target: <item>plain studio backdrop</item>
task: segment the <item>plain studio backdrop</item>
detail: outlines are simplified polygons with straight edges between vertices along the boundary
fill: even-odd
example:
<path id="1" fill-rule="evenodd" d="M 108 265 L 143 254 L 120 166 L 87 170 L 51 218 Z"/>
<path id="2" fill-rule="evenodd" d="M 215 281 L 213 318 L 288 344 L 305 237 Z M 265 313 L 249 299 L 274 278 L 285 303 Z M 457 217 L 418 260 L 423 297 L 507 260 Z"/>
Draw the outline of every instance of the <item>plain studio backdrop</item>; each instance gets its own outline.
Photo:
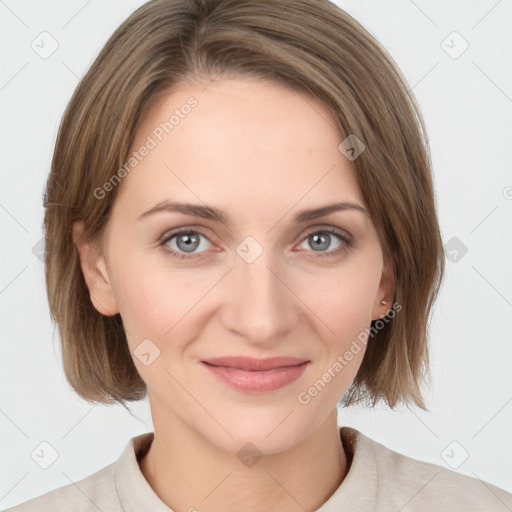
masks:
<path id="1" fill-rule="evenodd" d="M 447 260 L 446 276 L 431 322 L 432 385 L 424 390 L 429 412 L 403 408 L 393 411 L 382 405 L 374 409 L 352 408 L 339 410 L 339 424 L 352 426 L 396 451 L 482 479 L 512 492 L 512 371 L 512 336 L 510 332 L 512 305 L 512 0 L 466 2 L 413 0 L 341 0 L 336 3 L 363 24 L 388 50 L 404 73 L 424 115 L 431 144 L 438 209 Z M 43 214 L 42 195 L 60 119 L 75 86 L 112 32 L 143 1 L 139 0 L 37 0 L 27 1 L 6 0 L 0 2 L 2 63 L 0 80 L 1 158 L 0 219 L 2 242 L 2 260 L 0 280 L 1 341 L 0 378 L 0 508 L 5 508 L 85 477 L 116 460 L 129 438 L 153 429 L 147 401 L 132 404 L 132 416 L 120 406 L 91 405 L 78 397 L 67 384 L 61 366 L 59 342 L 52 329 L 46 297 L 41 246 Z M 48 459 L 43 461 L 34 454 L 45 453 Z"/>

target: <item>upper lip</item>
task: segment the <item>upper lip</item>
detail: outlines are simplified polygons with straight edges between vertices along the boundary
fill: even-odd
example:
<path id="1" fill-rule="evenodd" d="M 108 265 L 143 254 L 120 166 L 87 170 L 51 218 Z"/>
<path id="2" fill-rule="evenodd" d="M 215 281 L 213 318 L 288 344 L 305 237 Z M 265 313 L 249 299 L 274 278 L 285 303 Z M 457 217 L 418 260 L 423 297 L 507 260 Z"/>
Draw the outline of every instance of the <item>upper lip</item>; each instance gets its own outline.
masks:
<path id="1" fill-rule="evenodd" d="M 229 357 L 222 357 L 203 360 L 203 362 L 211 365 L 235 368 L 247 371 L 268 370 L 283 367 L 295 366 L 309 361 L 306 359 L 294 357 L 276 357 L 260 359 L 246 356 L 231 356 Z"/>

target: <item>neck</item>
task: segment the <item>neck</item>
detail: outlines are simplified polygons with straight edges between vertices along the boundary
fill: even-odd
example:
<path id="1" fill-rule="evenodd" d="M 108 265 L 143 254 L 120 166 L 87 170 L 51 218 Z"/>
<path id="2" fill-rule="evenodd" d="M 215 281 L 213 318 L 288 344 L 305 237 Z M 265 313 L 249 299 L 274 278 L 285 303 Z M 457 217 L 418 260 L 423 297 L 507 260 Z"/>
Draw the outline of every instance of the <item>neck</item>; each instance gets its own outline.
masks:
<path id="1" fill-rule="evenodd" d="M 308 437 L 287 451 L 263 456 L 254 464 L 245 465 L 238 460 L 235 453 L 227 452 L 212 444 L 197 432 L 177 420 L 159 423 L 154 417 L 154 439 L 148 451 L 138 462 L 145 478 L 161 500 L 175 512 L 199 511 L 204 512 L 227 512 L 243 510 L 247 512 L 278 510 L 285 512 L 315 510 L 328 500 L 342 482 L 348 469 L 347 458 L 340 439 L 335 409 L 323 424 Z"/>

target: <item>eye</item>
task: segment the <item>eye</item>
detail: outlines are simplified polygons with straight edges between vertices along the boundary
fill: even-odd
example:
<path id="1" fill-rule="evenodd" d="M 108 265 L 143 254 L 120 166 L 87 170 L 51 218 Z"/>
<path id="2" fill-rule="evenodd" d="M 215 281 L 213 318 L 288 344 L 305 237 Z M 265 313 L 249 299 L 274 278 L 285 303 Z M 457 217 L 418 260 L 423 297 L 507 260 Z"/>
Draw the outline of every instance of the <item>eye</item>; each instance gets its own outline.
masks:
<path id="1" fill-rule="evenodd" d="M 173 258 L 184 259 L 200 259 L 204 257 L 201 254 L 209 249 L 208 245 L 211 244 L 206 235 L 197 230 L 189 229 L 180 229 L 180 230 L 164 235 L 159 243 Z M 333 228 L 328 228 L 309 231 L 301 244 L 307 243 L 311 249 L 305 248 L 315 253 L 318 253 L 312 257 L 335 257 L 352 246 L 352 238 L 344 233 Z M 336 238 L 339 241 L 337 246 L 328 250 L 332 243 Z"/>
<path id="2" fill-rule="evenodd" d="M 323 229 L 308 232 L 305 239 L 303 240 L 302 244 L 307 243 L 311 247 L 313 252 L 317 252 L 319 257 L 331 257 L 337 255 L 351 247 L 352 243 L 352 239 L 347 235 L 333 228 Z M 328 249 L 336 238 L 341 241 L 334 249 L 327 251 L 324 249 Z"/>
<path id="3" fill-rule="evenodd" d="M 161 246 L 166 246 L 166 250 L 174 257 L 182 259 L 186 258 L 191 259 L 203 258 L 199 254 L 195 253 L 196 249 L 201 248 L 207 250 L 209 242 L 203 243 L 201 239 L 208 240 L 205 235 L 198 231 L 187 229 L 183 229 L 165 236 L 160 243 Z"/>

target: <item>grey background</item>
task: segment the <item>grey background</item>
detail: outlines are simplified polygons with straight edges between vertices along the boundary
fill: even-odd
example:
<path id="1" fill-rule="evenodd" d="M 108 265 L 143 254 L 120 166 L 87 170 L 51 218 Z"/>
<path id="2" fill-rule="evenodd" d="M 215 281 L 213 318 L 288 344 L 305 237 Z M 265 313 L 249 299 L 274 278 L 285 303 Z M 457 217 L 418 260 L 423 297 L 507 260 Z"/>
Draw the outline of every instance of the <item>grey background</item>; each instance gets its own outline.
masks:
<path id="1" fill-rule="evenodd" d="M 336 2 L 356 18 L 382 42 L 400 66 L 416 96 L 425 117 L 432 150 L 439 215 L 448 257 L 446 279 L 431 322 L 432 385 L 425 393 L 430 411 L 384 408 L 339 410 L 339 424 L 354 426 L 391 449 L 490 482 L 512 492 L 512 444 L 509 439 L 512 423 L 512 339 L 509 328 L 512 315 L 512 122 L 512 0 L 480 1 L 345 0 Z M 130 437 L 153 429 L 147 402 L 132 405 L 133 416 L 120 407 L 93 406 L 76 397 L 66 382 L 61 367 L 57 334 L 53 332 L 46 300 L 42 262 L 37 256 L 42 230 L 42 193 L 61 116 L 78 81 L 111 33 L 143 1 L 129 0 L 88 0 L 30 1 L 0 0 L 1 74 L 0 78 L 1 160 L 0 221 L 2 241 L 0 287 L 1 340 L 0 379 L 0 507 L 5 508 L 87 476 L 115 460 Z M 46 469 L 42 469 L 53 451 L 41 442 L 48 442 L 58 453 L 58 458 Z M 51 55 L 44 55 L 52 49 L 53 39 L 59 46 Z M 31 458 L 34 451 L 46 456 Z"/>

